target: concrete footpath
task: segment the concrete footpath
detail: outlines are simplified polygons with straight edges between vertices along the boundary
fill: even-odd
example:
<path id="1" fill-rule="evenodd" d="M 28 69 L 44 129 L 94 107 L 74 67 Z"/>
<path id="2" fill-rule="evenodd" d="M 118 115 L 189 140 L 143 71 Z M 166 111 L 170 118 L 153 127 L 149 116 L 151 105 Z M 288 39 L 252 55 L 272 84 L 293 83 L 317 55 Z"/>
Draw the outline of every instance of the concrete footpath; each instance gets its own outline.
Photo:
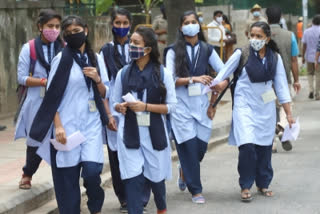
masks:
<path id="1" fill-rule="evenodd" d="M 0 199 L 0 214 L 15 214 L 30 213 L 34 214 L 57 213 L 57 205 L 55 199 L 50 166 L 43 161 L 41 164 L 39 169 L 33 177 L 31 190 L 20 190 L 18 186 L 22 173 L 22 168 L 25 162 L 25 158 L 26 146 L 23 139 L 15 142 L 13 141 L 14 135 L 14 127 L 12 118 L 8 118 L 6 119 L 1 119 L 0 124 L 8 126 L 6 130 L 0 132 Z M 230 125 L 231 113 L 231 101 L 230 94 L 228 91 L 218 108 L 215 118 L 213 121 L 214 127 L 213 134 L 209 146 L 211 148 L 218 144 L 225 143 L 228 135 Z M 104 171 L 102 175 L 102 184 L 106 189 L 110 189 L 111 185 L 111 178 L 109 170 L 109 166 L 106 146 L 104 150 L 105 156 L 105 162 Z M 171 159 L 176 160 L 177 156 L 174 150 Z M 107 198 L 111 197 L 115 199 L 115 194 L 109 195 L 108 193 Z M 82 186 L 82 190 L 83 196 L 85 191 Z M 85 197 L 83 197 L 83 201 L 86 201 Z"/>

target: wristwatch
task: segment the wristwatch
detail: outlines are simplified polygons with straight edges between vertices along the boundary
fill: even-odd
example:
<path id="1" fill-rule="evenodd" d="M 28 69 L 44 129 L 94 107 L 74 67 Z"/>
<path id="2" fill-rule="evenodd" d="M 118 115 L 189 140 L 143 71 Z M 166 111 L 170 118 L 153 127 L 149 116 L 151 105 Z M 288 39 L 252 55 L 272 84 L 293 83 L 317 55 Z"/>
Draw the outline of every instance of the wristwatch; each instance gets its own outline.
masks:
<path id="1" fill-rule="evenodd" d="M 189 84 L 193 84 L 193 80 L 191 76 L 189 79 Z"/>

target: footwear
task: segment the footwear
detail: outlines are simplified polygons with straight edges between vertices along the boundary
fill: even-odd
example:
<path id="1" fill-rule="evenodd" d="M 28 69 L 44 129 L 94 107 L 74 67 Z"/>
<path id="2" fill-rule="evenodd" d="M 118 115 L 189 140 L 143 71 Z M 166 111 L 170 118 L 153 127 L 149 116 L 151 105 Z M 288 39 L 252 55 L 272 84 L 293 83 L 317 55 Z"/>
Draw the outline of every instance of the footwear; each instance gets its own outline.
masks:
<path id="1" fill-rule="evenodd" d="M 252 196 L 249 189 L 245 189 L 241 190 L 241 201 L 244 202 L 251 202 L 252 200 Z"/>
<path id="2" fill-rule="evenodd" d="M 257 188 L 257 191 L 261 194 L 266 197 L 272 197 L 273 195 L 273 194 L 272 190 L 270 190 L 266 188 Z"/>
<path id="3" fill-rule="evenodd" d="M 167 213 L 167 209 L 163 209 L 165 210 L 159 210 L 158 209 L 157 214 L 166 214 Z"/>
<path id="4" fill-rule="evenodd" d="M 178 173 L 178 179 L 177 181 L 178 187 L 180 190 L 181 191 L 185 191 L 187 186 L 185 182 L 182 177 L 183 177 L 181 167 L 179 163 L 178 168 L 179 172 Z"/>
<path id="5" fill-rule="evenodd" d="M 193 196 L 192 198 L 192 202 L 198 204 L 204 204 L 205 202 L 205 198 L 201 195 L 197 196 Z"/>
<path id="6" fill-rule="evenodd" d="M 32 185 L 31 184 L 32 177 L 28 176 L 24 174 L 23 174 L 21 179 L 19 183 L 19 188 L 24 190 L 28 190 L 31 189 Z"/>
<path id="7" fill-rule="evenodd" d="M 6 129 L 8 127 L 0 125 L 0 131 L 2 131 Z"/>
<path id="8" fill-rule="evenodd" d="M 120 213 L 128 213 L 127 205 L 128 204 L 124 203 L 122 204 L 121 204 L 119 209 Z"/>
<path id="9" fill-rule="evenodd" d="M 292 145 L 290 141 L 283 141 L 285 142 L 281 142 L 282 146 L 282 148 L 286 151 L 291 151 L 292 149 Z"/>
<path id="10" fill-rule="evenodd" d="M 309 99 L 314 99 L 314 95 L 313 92 L 310 92 L 309 95 Z"/>
<path id="11" fill-rule="evenodd" d="M 143 209 L 143 214 L 147 214 L 148 213 L 147 210 L 146 205 Z"/>

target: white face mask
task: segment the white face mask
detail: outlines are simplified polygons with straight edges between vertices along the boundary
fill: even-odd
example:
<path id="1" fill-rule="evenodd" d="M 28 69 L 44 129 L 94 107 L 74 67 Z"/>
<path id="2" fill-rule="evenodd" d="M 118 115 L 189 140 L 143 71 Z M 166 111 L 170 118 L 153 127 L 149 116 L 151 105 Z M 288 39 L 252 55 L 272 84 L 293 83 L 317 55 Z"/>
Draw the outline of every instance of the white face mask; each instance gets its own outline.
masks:
<path id="1" fill-rule="evenodd" d="M 258 51 L 262 49 L 265 45 L 266 43 L 266 38 L 265 40 L 255 39 L 250 39 L 250 44 L 252 48 L 256 51 Z"/>
<path id="2" fill-rule="evenodd" d="M 189 36 L 192 37 L 198 34 L 200 30 L 200 25 L 198 24 L 187 24 L 189 25 L 184 25 L 181 30 L 182 30 L 182 31 L 185 36 Z"/>
<path id="3" fill-rule="evenodd" d="M 216 20 L 219 24 L 221 24 L 223 20 L 223 17 L 217 17 Z"/>

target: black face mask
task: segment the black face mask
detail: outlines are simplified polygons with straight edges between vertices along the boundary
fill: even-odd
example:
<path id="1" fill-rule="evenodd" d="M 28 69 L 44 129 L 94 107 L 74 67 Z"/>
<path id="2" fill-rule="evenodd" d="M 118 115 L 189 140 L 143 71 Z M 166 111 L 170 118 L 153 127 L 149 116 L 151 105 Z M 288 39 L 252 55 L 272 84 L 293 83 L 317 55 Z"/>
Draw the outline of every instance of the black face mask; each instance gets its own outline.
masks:
<path id="1" fill-rule="evenodd" d="M 86 36 L 84 31 L 81 32 L 73 34 L 70 34 L 66 36 L 64 36 L 65 41 L 66 41 L 68 46 L 73 49 L 78 49 L 82 46 L 86 39 Z"/>

